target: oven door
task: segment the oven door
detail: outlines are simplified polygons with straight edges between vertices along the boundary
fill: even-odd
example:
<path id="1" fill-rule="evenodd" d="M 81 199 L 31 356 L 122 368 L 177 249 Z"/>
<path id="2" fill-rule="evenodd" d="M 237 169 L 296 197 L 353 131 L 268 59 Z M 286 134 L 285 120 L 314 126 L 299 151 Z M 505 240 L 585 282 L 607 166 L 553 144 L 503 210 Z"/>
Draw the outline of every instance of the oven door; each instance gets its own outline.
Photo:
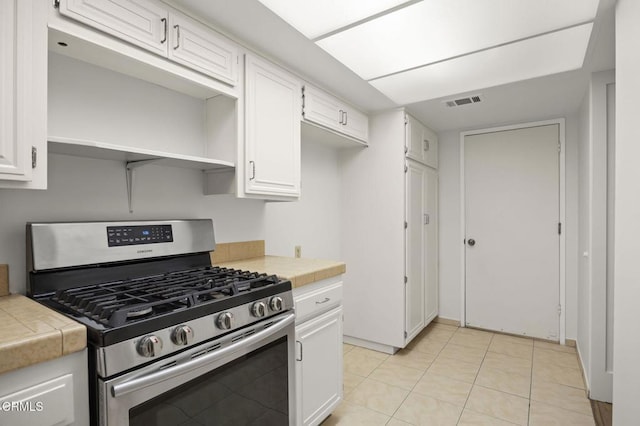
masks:
<path id="1" fill-rule="evenodd" d="M 152 364 L 106 381 L 98 380 L 100 425 L 208 425 L 212 424 L 237 425 L 253 424 L 258 425 L 294 425 L 295 421 L 295 343 L 294 313 L 288 312 L 242 329 Z"/>

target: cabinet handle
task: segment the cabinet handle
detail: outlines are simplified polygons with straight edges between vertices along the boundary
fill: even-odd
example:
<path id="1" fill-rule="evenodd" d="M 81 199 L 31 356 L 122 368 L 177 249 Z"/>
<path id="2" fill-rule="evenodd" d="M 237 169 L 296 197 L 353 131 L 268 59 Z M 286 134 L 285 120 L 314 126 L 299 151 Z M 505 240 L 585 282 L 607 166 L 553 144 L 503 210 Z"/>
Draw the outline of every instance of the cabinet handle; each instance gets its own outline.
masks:
<path id="1" fill-rule="evenodd" d="M 255 162 L 253 161 L 251 161 L 249 162 L 252 168 L 252 177 L 251 175 L 250 180 L 254 180 L 255 178 Z"/>
<path id="2" fill-rule="evenodd" d="M 341 124 L 346 125 L 347 125 L 348 121 L 348 115 L 347 111 L 345 111 L 343 112 L 344 116 L 344 122 Z"/>
<path id="3" fill-rule="evenodd" d="M 166 18 L 162 18 L 161 21 L 163 24 L 163 29 L 164 27 L 163 34 L 164 38 L 160 41 L 162 45 L 163 44 L 167 41 L 167 20 Z"/>
<path id="4" fill-rule="evenodd" d="M 177 50 L 180 46 L 180 29 L 179 25 L 174 25 L 174 29 L 176 29 L 177 41 L 177 43 L 175 47 L 174 46 L 174 50 Z"/>
<path id="5" fill-rule="evenodd" d="M 295 342 L 298 344 L 299 344 L 300 352 L 300 359 L 296 358 L 296 361 L 302 361 L 303 359 L 303 347 L 302 342 L 298 341 Z"/>
<path id="6" fill-rule="evenodd" d="M 331 300 L 329 299 L 331 298 L 325 297 L 324 300 L 320 301 L 317 301 L 314 303 L 319 304 L 323 304 Z"/>
<path id="7" fill-rule="evenodd" d="M 424 147 L 424 151 L 429 151 L 429 140 L 425 139 L 424 141 L 423 139 Z"/>
<path id="8" fill-rule="evenodd" d="M 343 110 L 339 110 L 339 124 L 345 124 L 343 123 L 344 117 L 344 112 Z"/>

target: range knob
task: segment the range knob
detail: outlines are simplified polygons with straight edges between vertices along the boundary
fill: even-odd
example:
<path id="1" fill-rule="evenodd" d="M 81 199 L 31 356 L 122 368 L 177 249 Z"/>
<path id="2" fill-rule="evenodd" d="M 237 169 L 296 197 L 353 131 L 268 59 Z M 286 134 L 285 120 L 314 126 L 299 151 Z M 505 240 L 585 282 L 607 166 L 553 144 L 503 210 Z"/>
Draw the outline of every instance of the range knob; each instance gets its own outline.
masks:
<path id="1" fill-rule="evenodd" d="M 281 311 L 283 308 L 284 303 L 282 298 L 278 296 L 275 296 L 270 299 L 269 305 L 271 309 L 272 310 L 276 312 Z"/>
<path id="2" fill-rule="evenodd" d="M 192 328 L 187 325 L 178 325 L 172 332 L 171 339 L 175 345 L 184 346 L 190 344 L 193 340 L 194 335 Z"/>
<path id="3" fill-rule="evenodd" d="M 228 330 L 232 328 L 234 324 L 233 325 L 234 321 L 233 314 L 230 312 L 224 312 L 217 317 L 216 321 L 217 327 L 224 330 Z"/>
<path id="4" fill-rule="evenodd" d="M 149 335 L 144 337 L 138 342 L 137 349 L 138 354 L 144 357 L 153 357 L 160 354 L 162 347 L 162 343 L 161 339 L 154 335 Z"/>
<path id="5" fill-rule="evenodd" d="M 255 317 L 259 317 L 257 318 L 263 317 L 265 316 L 267 307 L 265 302 L 260 301 L 255 303 L 254 303 L 251 308 L 251 314 Z"/>

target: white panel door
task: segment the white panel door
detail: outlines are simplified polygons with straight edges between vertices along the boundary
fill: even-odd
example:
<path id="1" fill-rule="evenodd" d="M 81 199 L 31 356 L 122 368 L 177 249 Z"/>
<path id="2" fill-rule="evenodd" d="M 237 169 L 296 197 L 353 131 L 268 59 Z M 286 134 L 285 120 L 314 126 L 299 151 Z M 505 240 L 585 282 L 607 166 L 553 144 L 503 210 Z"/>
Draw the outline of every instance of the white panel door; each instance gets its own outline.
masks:
<path id="1" fill-rule="evenodd" d="M 279 68 L 254 56 L 246 55 L 246 130 L 247 172 L 245 192 L 249 194 L 295 197 L 300 196 L 300 138 L 301 85 L 295 77 Z"/>
<path id="2" fill-rule="evenodd" d="M 212 30 L 185 16 L 172 13 L 169 18 L 170 36 L 169 58 L 184 65 L 232 85 L 237 84 L 237 48 L 229 41 L 225 40 Z"/>
<path id="3" fill-rule="evenodd" d="M 559 124 L 466 136 L 464 140 L 464 167 L 466 238 L 465 252 L 466 264 L 466 325 L 553 340 L 559 340 L 559 254 L 560 240 L 558 232 L 559 212 Z"/>
<path id="4" fill-rule="evenodd" d="M 406 217 L 405 221 L 406 261 L 405 306 L 405 339 L 407 343 L 412 339 L 424 328 L 425 314 L 425 225 L 425 208 L 426 204 L 425 193 L 425 184 L 426 166 L 407 159 L 406 178 Z"/>
<path id="5" fill-rule="evenodd" d="M 158 3 L 146 0 L 61 0 L 59 8 L 60 13 L 136 45 L 164 56 L 167 54 L 168 11 Z"/>

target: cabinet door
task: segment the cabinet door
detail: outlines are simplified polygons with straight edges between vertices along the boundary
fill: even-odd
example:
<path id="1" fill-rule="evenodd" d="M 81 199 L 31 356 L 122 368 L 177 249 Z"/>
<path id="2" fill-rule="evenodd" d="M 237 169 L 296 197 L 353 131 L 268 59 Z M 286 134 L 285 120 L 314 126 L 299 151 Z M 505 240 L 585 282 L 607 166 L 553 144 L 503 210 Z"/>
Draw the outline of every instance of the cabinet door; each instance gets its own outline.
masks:
<path id="1" fill-rule="evenodd" d="M 161 55 L 166 56 L 167 52 L 168 11 L 155 2 L 147 0 L 61 0 L 59 7 L 60 13 L 95 28 Z"/>
<path id="2" fill-rule="evenodd" d="M 46 189 L 46 154 L 47 102 L 47 67 L 46 63 L 47 51 L 46 4 L 37 0 L 2 0 L 0 8 L 0 187 Z"/>
<path id="3" fill-rule="evenodd" d="M 426 204 L 425 193 L 425 177 L 427 168 L 423 165 L 407 159 L 405 192 L 406 202 L 405 219 L 406 223 L 405 232 L 406 257 L 405 310 L 405 328 L 406 334 L 405 338 L 407 343 L 424 328 L 425 312 L 425 250 L 425 208 Z"/>
<path id="4" fill-rule="evenodd" d="M 343 122 L 344 128 L 343 132 L 357 139 L 367 142 L 368 140 L 368 117 L 355 109 L 346 107 Z"/>
<path id="5" fill-rule="evenodd" d="M 205 26 L 185 16 L 172 13 L 169 17 L 170 39 L 169 58 L 184 65 L 232 85 L 237 84 L 237 61 L 238 55 L 236 46 Z"/>
<path id="6" fill-rule="evenodd" d="M 425 326 L 438 315 L 438 288 L 439 284 L 438 265 L 438 174 L 436 170 L 429 168 L 425 168 L 425 177 L 426 223 L 424 228 L 425 232 L 425 253 L 424 257 L 425 267 Z"/>
<path id="7" fill-rule="evenodd" d="M 368 142 L 368 120 L 367 116 L 340 101 L 338 99 L 319 89 L 307 84 L 304 88 L 304 101 L 303 116 L 305 120 L 357 139 Z"/>
<path id="8" fill-rule="evenodd" d="M 424 127 L 421 123 L 411 116 L 407 114 L 406 117 L 406 128 L 405 139 L 406 157 L 425 164 L 426 150 L 426 144 L 424 131 Z"/>
<path id="9" fill-rule="evenodd" d="M 428 128 L 423 127 L 423 133 L 424 155 L 424 163 L 427 165 L 436 169 L 438 168 L 438 139 L 436 134 Z"/>
<path id="10" fill-rule="evenodd" d="M 343 393 L 342 307 L 339 307 L 304 323 L 296 328 L 296 350 L 297 420 L 296 425 L 317 425 L 333 411 L 342 399 Z"/>
<path id="11" fill-rule="evenodd" d="M 301 101 L 300 97 L 301 85 L 295 77 L 275 66 L 254 56 L 246 55 L 246 62 L 245 148 L 246 156 L 245 193 L 250 194 L 290 198 L 300 196 L 300 119 Z"/>
<path id="12" fill-rule="evenodd" d="M 339 132 L 343 131 L 342 125 L 344 110 L 342 103 L 335 98 L 310 85 L 305 85 L 304 92 L 304 104 L 303 115 L 305 120 L 309 121 Z"/>
<path id="13" fill-rule="evenodd" d="M 0 172 L 4 179 L 28 179 L 30 168 L 26 167 L 27 159 L 17 137 L 15 101 L 16 103 L 16 47 L 17 41 L 15 36 L 17 0 L 3 0 L 0 9 L 0 118 Z"/>

